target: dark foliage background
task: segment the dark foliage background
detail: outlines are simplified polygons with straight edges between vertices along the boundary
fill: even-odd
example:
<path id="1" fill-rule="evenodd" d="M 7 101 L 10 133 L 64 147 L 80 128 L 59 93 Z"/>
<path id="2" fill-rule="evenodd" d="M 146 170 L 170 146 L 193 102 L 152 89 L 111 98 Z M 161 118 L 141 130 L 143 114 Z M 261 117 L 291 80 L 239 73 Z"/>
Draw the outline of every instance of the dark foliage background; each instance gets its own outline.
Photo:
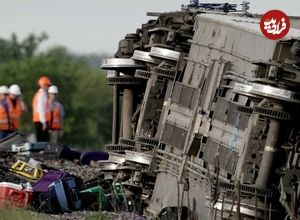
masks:
<path id="1" fill-rule="evenodd" d="M 43 52 L 38 52 L 39 45 L 48 38 L 44 33 L 38 36 L 32 34 L 20 42 L 14 33 L 9 40 L 0 38 L 0 85 L 10 85 L 16 83 L 21 87 L 23 99 L 28 106 L 28 112 L 26 112 L 22 119 L 21 131 L 28 134 L 33 132 L 33 125 L 31 121 L 32 108 L 31 105 L 33 95 L 38 88 L 37 81 L 41 75 L 45 75 L 49 77 L 54 85 L 57 85 L 59 89 L 59 99 L 64 106 L 66 112 L 63 142 L 72 145 L 83 148 L 94 148 L 101 149 L 103 145 L 110 142 L 111 135 L 112 101 L 112 94 L 111 89 L 107 86 L 104 72 L 100 70 L 101 61 L 101 57 L 94 54 L 88 55 L 79 55 L 72 53 L 63 47 L 55 47 Z"/>

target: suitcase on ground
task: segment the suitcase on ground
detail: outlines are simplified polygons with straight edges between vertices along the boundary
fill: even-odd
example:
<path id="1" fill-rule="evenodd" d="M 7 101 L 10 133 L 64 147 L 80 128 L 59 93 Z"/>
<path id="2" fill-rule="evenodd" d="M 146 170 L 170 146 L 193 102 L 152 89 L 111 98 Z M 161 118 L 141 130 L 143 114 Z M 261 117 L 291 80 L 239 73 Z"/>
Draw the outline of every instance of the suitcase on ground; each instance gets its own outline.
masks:
<path id="1" fill-rule="evenodd" d="M 68 175 L 68 173 L 66 172 L 55 170 L 49 170 L 42 178 L 35 183 L 33 185 L 33 191 L 36 192 L 48 192 L 48 188 L 50 184 L 58 180 L 59 180 Z"/>
<path id="2" fill-rule="evenodd" d="M 26 207 L 31 204 L 32 200 L 33 193 L 32 189 L 29 185 L 25 184 L 25 186 L 24 186 L 20 184 L 16 184 L 8 182 L 1 182 L 0 185 L 0 205 L 3 206 L 7 207 L 11 206 Z"/>
<path id="3" fill-rule="evenodd" d="M 50 192 L 51 196 L 51 200 L 53 204 L 57 204 L 57 207 L 54 207 L 55 211 L 60 213 L 69 212 L 81 209 L 82 203 L 78 195 L 78 187 L 76 181 L 76 179 L 72 177 L 66 177 L 64 178 L 56 181 L 49 185 L 48 191 Z"/>
<path id="4" fill-rule="evenodd" d="M 14 132 L 10 134 L 8 134 L 10 135 L 2 139 L 0 139 L 0 151 L 6 151 L 11 152 L 13 143 L 14 144 L 20 144 L 25 142 L 26 141 L 26 137 L 25 135 L 18 132 Z"/>

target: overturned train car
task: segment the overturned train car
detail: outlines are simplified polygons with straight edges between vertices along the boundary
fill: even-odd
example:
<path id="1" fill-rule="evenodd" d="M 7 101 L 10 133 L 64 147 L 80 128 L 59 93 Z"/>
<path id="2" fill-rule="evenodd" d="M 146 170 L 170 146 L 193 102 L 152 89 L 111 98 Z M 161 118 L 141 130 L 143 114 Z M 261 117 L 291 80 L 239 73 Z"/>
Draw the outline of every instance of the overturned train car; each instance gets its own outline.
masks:
<path id="1" fill-rule="evenodd" d="M 176 12 L 147 14 L 155 18 L 142 25 L 135 33 L 128 34 L 120 42 L 115 57 L 103 60 L 102 68 L 107 70 L 107 81 L 113 88 L 114 95 L 112 143 L 106 146 L 111 154 L 125 156 L 126 169 L 133 169 L 133 175 L 126 181 L 133 186 L 142 188 L 143 212 L 165 219 L 216 219 L 297 219 L 300 215 L 299 203 L 300 189 L 299 131 L 300 35 L 300 30 L 291 29 L 288 35 L 280 41 L 269 40 L 262 35 L 258 21 L 238 13 L 217 13 L 187 9 Z"/>

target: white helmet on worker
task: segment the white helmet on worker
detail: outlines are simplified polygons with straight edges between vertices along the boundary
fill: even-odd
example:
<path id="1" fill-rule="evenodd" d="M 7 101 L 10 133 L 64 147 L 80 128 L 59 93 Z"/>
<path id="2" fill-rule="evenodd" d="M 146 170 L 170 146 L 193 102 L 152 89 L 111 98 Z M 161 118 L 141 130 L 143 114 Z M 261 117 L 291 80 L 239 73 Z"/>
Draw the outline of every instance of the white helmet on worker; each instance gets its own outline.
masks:
<path id="1" fill-rule="evenodd" d="M 8 90 L 10 94 L 17 95 L 17 96 L 21 95 L 21 92 L 20 87 L 16 84 L 14 84 L 10 86 Z"/>
<path id="2" fill-rule="evenodd" d="M 53 85 L 49 87 L 48 92 L 49 93 L 54 94 L 58 94 L 58 90 L 57 86 Z"/>
<path id="3" fill-rule="evenodd" d="M 1 87 L 0 85 L 0 94 L 8 94 L 8 87 L 6 85 L 2 85 Z"/>

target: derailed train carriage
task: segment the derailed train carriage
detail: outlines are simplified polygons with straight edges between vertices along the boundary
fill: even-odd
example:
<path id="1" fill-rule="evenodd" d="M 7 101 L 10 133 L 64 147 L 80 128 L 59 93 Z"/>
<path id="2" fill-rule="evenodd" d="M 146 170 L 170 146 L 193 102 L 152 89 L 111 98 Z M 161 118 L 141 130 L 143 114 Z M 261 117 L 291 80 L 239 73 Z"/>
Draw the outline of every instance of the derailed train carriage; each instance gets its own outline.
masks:
<path id="1" fill-rule="evenodd" d="M 300 219 L 299 199 L 300 193 L 299 129 L 300 37 L 300 30 L 291 28 L 288 35 L 280 41 L 269 40 L 262 35 L 259 25 L 259 20 L 249 18 L 247 13 L 231 13 L 215 12 L 188 7 L 181 11 L 166 13 L 151 13 L 147 15 L 158 17 L 144 24 L 134 33 L 128 34 L 120 42 L 115 58 L 105 59 L 102 63 L 102 68 L 108 70 L 107 83 L 113 86 L 114 97 L 113 116 L 113 132 L 112 143 L 106 146 L 112 157 L 125 157 L 125 163 L 117 170 L 130 171 L 131 175 L 122 181 L 133 189 L 138 189 L 144 204 L 141 208 L 145 212 L 156 215 L 164 219 Z"/>

